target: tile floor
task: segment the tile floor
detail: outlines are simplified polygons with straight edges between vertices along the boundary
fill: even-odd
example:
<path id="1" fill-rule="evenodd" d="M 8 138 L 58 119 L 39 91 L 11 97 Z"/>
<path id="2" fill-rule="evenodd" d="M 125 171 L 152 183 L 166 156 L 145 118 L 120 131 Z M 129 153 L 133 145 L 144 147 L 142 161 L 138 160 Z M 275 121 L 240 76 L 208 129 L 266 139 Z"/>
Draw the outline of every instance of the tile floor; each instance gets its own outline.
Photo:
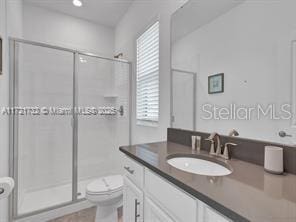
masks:
<path id="1" fill-rule="evenodd" d="M 96 207 L 92 207 L 69 215 L 67 215 L 47 222 L 95 222 Z M 122 207 L 118 209 L 118 215 L 119 217 L 118 222 L 122 222 Z"/>

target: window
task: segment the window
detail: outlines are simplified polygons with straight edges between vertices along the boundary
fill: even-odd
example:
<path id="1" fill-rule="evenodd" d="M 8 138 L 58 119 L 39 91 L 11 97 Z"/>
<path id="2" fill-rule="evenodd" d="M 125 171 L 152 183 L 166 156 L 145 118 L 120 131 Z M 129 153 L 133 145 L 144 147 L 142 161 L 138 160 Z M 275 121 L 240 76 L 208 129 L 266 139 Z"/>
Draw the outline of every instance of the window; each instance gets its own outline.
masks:
<path id="1" fill-rule="evenodd" d="M 159 22 L 156 22 L 137 39 L 137 62 L 136 66 L 137 80 L 137 105 L 136 109 L 137 113 L 137 119 L 139 123 L 157 123 L 159 118 Z"/>

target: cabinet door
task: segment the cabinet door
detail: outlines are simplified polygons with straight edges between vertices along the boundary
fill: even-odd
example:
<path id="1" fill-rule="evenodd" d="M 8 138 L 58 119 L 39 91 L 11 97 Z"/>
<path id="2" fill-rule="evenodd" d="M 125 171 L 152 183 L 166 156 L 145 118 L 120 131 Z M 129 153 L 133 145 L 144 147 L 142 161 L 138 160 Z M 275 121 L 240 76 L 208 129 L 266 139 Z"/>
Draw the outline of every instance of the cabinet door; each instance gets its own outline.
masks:
<path id="1" fill-rule="evenodd" d="M 144 221 L 147 222 L 174 222 L 171 218 L 151 200 L 149 198 L 145 198 L 144 211 Z"/>
<path id="2" fill-rule="evenodd" d="M 143 220 L 143 192 L 126 177 L 124 177 L 124 181 L 123 202 L 123 208 L 124 206 L 123 214 L 124 222 L 142 222 Z"/>
<path id="3" fill-rule="evenodd" d="M 230 222 L 232 221 L 228 218 L 222 215 L 211 208 L 205 204 L 203 202 L 199 201 L 199 220 L 197 221 L 202 222 Z"/>
<path id="4" fill-rule="evenodd" d="M 197 204 L 196 199 L 193 198 L 186 193 L 175 186 L 171 184 L 161 177 L 153 172 L 145 169 L 145 195 L 147 194 L 152 200 L 168 212 L 168 213 L 175 221 L 182 222 L 197 222 Z"/>

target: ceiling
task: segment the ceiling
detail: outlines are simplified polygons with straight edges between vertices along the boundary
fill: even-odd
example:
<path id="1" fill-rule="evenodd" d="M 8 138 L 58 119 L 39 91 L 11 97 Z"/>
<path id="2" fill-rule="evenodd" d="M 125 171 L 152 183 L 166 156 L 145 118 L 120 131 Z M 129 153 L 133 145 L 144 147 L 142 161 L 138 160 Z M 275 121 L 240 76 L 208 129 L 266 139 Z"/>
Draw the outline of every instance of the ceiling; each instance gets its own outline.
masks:
<path id="1" fill-rule="evenodd" d="M 192 32 L 196 30 L 204 25 L 209 23 L 214 20 L 218 17 L 226 13 L 232 9 L 245 1 L 246 0 L 189 0 L 185 5 L 174 13 L 172 17 L 172 43 L 182 38 Z"/>
<path id="2" fill-rule="evenodd" d="M 24 2 L 37 6 L 49 9 L 69 15 L 84 19 L 103 25 L 111 27 L 115 27 L 120 20 L 126 12 L 134 0 L 81 0 L 84 6 L 80 7 L 76 7 L 72 4 L 72 0 L 24 0 Z"/>

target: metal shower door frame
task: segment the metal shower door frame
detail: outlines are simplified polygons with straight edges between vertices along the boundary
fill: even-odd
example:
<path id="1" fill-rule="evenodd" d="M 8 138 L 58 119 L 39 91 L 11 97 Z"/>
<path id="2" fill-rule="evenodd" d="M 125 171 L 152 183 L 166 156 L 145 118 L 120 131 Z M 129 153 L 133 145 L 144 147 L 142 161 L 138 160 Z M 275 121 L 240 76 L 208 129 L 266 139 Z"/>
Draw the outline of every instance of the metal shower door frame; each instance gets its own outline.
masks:
<path id="1" fill-rule="evenodd" d="M 9 220 L 11 221 L 32 216 L 52 210 L 58 209 L 62 207 L 77 203 L 85 200 L 85 198 L 78 199 L 77 190 L 78 192 L 78 114 L 74 111 L 78 104 L 78 77 L 79 55 L 88 56 L 104 60 L 115 62 L 125 63 L 129 65 L 129 105 L 128 110 L 129 108 L 129 142 L 131 145 L 131 101 L 131 95 L 132 91 L 131 86 L 132 75 L 131 62 L 124 60 L 105 57 L 91 53 L 47 44 L 16 38 L 9 38 L 9 71 L 10 75 L 9 80 L 9 107 L 15 107 L 18 102 L 18 57 L 19 43 L 24 44 L 59 50 L 72 53 L 73 55 L 73 97 L 72 106 L 73 110 L 72 117 L 72 121 L 73 125 L 72 130 L 72 200 L 64 203 L 47 208 L 24 214 L 18 216 L 18 156 L 18 115 L 9 115 L 9 175 L 15 179 L 15 188 L 9 200 Z"/>

